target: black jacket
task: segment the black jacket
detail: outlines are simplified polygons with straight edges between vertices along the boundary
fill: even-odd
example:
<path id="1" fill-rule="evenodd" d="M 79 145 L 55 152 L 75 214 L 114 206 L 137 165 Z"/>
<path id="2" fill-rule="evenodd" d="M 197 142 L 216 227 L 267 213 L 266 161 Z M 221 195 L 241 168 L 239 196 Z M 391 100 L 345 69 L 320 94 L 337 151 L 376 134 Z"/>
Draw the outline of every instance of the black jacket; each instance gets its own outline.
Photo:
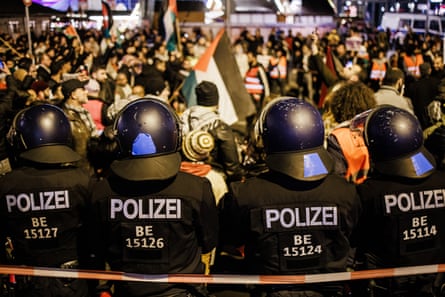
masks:
<path id="1" fill-rule="evenodd" d="M 229 194 L 221 201 L 221 245 L 245 246 L 246 273 L 261 274 L 292 274 L 321 273 L 345 271 L 350 249 L 349 239 L 358 220 L 360 212 L 360 202 L 354 185 L 346 182 L 342 176 L 330 175 L 320 181 L 310 182 L 303 182 L 275 172 L 271 172 L 252 178 L 242 182 L 231 183 Z"/>
<path id="2" fill-rule="evenodd" d="M 371 265 L 375 267 L 393 267 L 442 263 L 445 259 L 445 239 L 442 235 L 445 229 L 445 222 L 443 218 L 445 211 L 445 178 L 442 172 L 436 172 L 425 179 L 404 179 L 387 176 L 369 178 L 362 184 L 358 188 L 364 211 L 357 232 L 357 250 L 362 254 L 367 254 Z"/>
<path id="3" fill-rule="evenodd" d="M 227 174 L 229 180 L 239 180 L 246 175 L 246 172 L 241 166 L 237 149 L 237 145 L 235 141 L 235 137 L 233 131 L 227 124 L 220 120 L 214 123 L 214 125 L 207 131 L 214 137 L 215 145 L 215 149 L 211 153 L 211 158 L 210 162 L 213 166 L 218 167 L 222 167 L 223 171 Z"/>
<path id="4" fill-rule="evenodd" d="M 172 179 L 161 181 L 145 181 L 135 182 L 124 180 L 113 175 L 92 186 L 93 217 L 94 221 L 91 226 L 93 246 L 95 245 L 99 268 L 103 265 L 104 261 L 108 262 L 112 270 L 146 274 L 187 273 L 204 273 L 204 266 L 201 260 L 201 254 L 210 252 L 217 245 L 218 229 L 217 212 L 215 200 L 208 180 L 185 173 L 180 172 Z M 115 286 L 115 296 L 158 296 L 164 294 L 174 295 L 190 291 L 190 288 L 171 284 L 117 282 Z"/>
<path id="5" fill-rule="evenodd" d="M 15 264 L 57 267 L 67 261 L 78 259 L 78 252 L 77 248 L 79 232 L 84 219 L 89 179 L 79 168 L 51 169 L 46 169 L 30 167 L 19 167 L 0 179 L 1 199 L 0 207 L 2 236 L 10 236 L 14 242 Z M 45 224 L 36 225 L 34 219 L 45 218 Z"/>
<path id="6" fill-rule="evenodd" d="M 0 178 L 0 228 L 1 242 L 5 243 L 7 237 L 11 238 L 13 249 L 13 259 L 8 261 L 5 257 L 5 250 L 1 254 L 1 263 L 8 264 L 63 268 L 85 268 L 84 261 L 88 256 L 88 248 L 89 244 L 86 240 L 85 225 L 89 178 L 82 170 L 73 167 L 59 168 L 49 168 L 38 165 L 40 167 L 20 167 Z M 17 276 L 16 296 L 37 296 L 48 297 L 53 296 L 84 297 L 88 296 L 86 280 L 66 280 L 59 278 L 25 278 Z M 65 266 L 69 263 L 69 267 Z"/>
<path id="7" fill-rule="evenodd" d="M 413 82 L 407 86 L 406 96 L 411 99 L 413 106 L 414 112 L 418 119 L 423 129 L 425 129 L 431 125 L 431 121 L 428 115 L 427 106 L 434 100 L 435 100 L 439 92 L 438 86 L 440 82 L 437 78 L 430 76 L 426 76 L 428 77 L 423 77 L 418 80 Z"/>

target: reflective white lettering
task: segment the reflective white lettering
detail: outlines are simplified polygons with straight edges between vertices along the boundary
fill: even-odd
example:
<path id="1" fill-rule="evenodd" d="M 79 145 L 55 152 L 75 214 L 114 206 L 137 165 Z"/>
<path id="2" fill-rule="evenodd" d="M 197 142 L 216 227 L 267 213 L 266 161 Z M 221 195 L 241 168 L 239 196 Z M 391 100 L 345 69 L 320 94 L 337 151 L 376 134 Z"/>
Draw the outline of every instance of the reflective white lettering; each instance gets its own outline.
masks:
<path id="1" fill-rule="evenodd" d="M 444 201 L 444 197 L 443 192 L 445 190 L 435 190 L 434 193 L 435 203 L 436 207 L 440 208 L 441 207 L 445 207 Z"/>
<path id="2" fill-rule="evenodd" d="M 444 194 L 445 189 L 437 189 L 435 190 L 429 190 L 417 192 L 401 193 L 396 195 L 390 194 L 384 196 L 385 210 L 385 214 L 390 214 L 394 211 L 405 212 L 409 212 L 418 211 L 426 209 L 441 208 L 445 207 Z"/>
<path id="3" fill-rule="evenodd" d="M 390 208 L 396 205 L 397 205 L 397 197 L 394 195 L 386 195 L 384 196 L 386 208 L 386 213 L 390 214 L 389 213 L 391 212 Z"/>
<path id="4" fill-rule="evenodd" d="M 166 218 L 169 219 L 174 219 L 178 216 L 181 217 L 181 212 L 180 214 L 181 209 L 179 208 L 178 207 L 179 203 L 179 199 L 170 199 L 166 201 Z"/>
<path id="5" fill-rule="evenodd" d="M 31 193 L 29 197 L 27 194 L 19 194 L 17 197 L 17 204 L 18 210 L 20 210 L 22 212 L 28 212 L 31 207 L 31 199 L 33 202 L 34 198 L 34 195 L 32 194 Z M 40 210 L 40 208 L 36 208 L 36 210 Z"/>
<path id="6" fill-rule="evenodd" d="M 112 198 L 110 205 L 110 219 L 115 219 L 120 216 L 122 216 L 127 219 L 181 219 L 181 199 L 169 198 L 164 199 L 160 198 L 148 199 L 126 199 Z"/>
<path id="7" fill-rule="evenodd" d="M 48 210 L 65 209 L 70 207 L 69 197 L 69 193 L 66 189 L 62 191 L 49 191 L 34 193 L 21 193 L 17 195 L 6 195 L 6 204 L 9 213 L 16 209 L 21 212 L 37 211 Z"/>
<path id="8" fill-rule="evenodd" d="M 136 200 L 132 199 L 129 199 L 125 201 L 123 206 L 124 210 L 124 216 L 129 219 L 135 219 L 138 215 L 138 204 Z"/>
<path id="9" fill-rule="evenodd" d="M 327 222 L 324 222 L 325 221 L 324 215 L 322 219 L 320 219 L 320 215 L 321 215 L 322 208 L 315 208 L 313 209 L 314 213 L 312 215 L 311 224 L 309 225 L 313 226 L 317 226 L 326 225 Z M 308 211 L 308 210 L 309 209 L 305 210 Z M 323 223 L 322 221 L 323 220 Z"/>
<path id="10" fill-rule="evenodd" d="M 265 211 L 265 224 L 267 229 L 272 229 L 276 227 L 288 229 L 298 227 L 325 226 L 338 226 L 338 214 L 336 206 L 318 206 L 316 207 L 297 208 L 267 209 Z"/>
<path id="11" fill-rule="evenodd" d="M 410 197 L 411 198 L 408 194 L 404 193 L 400 194 L 398 200 L 398 205 L 399 209 L 403 212 L 406 212 L 410 210 L 412 206 Z"/>
<path id="12" fill-rule="evenodd" d="M 165 212 L 162 212 L 165 206 L 165 200 L 163 199 L 154 199 L 155 201 L 153 202 L 157 203 L 157 208 L 156 208 L 154 216 L 157 218 L 162 219 L 160 218 L 165 218 Z"/>
<path id="13" fill-rule="evenodd" d="M 266 226 L 269 230 L 271 227 L 272 222 L 275 222 L 279 220 L 279 211 L 276 209 L 266 209 L 265 213 L 266 219 Z"/>
<path id="14" fill-rule="evenodd" d="M 123 202 L 119 199 L 111 199 L 110 216 L 111 219 L 115 219 L 116 217 L 116 213 L 121 212 L 123 207 Z"/>
<path id="15" fill-rule="evenodd" d="M 12 207 L 16 206 L 17 203 L 16 196 L 12 195 L 6 195 L 6 199 L 7 207 L 9 213 L 12 212 Z"/>

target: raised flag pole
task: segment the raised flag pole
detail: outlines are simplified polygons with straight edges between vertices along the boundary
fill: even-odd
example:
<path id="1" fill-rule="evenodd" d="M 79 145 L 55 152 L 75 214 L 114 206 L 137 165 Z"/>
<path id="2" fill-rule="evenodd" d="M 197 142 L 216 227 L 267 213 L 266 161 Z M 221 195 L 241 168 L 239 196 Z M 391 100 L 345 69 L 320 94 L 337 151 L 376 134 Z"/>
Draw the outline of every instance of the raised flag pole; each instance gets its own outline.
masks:
<path id="1" fill-rule="evenodd" d="M 21 58 L 23 57 L 23 54 L 19 52 L 8 42 L 1 37 L 0 38 L 0 42 L 1 42 L 6 46 L 16 55 Z"/>
<path id="2" fill-rule="evenodd" d="M 183 79 L 181 83 L 180 83 L 178 87 L 175 88 L 173 92 L 171 92 L 171 95 L 169 99 L 168 97 L 168 102 L 170 103 L 177 98 L 181 90 L 184 85 L 185 81 L 185 79 Z"/>
<path id="3" fill-rule="evenodd" d="M 443 38 L 443 46 L 442 44 L 443 50 L 443 64 L 445 64 L 445 35 Z"/>
<path id="4" fill-rule="evenodd" d="M 28 52 L 31 58 L 33 57 L 32 48 L 32 43 L 30 29 L 30 25 L 29 8 L 32 4 L 32 0 L 23 0 L 23 4 L 25 5 L 26 23 L 27 32 L 28 40 Z"/>
<path id="5" fill-rule="evenodd" d="M 179 22 L 179 16 L 177 15 L 175 19 L 175 27 L 177 43 L 177 49 L 182 55 L 182 51 L 181 34 Z"/>
<path id="6" fill-rule="evenodd" d="M 228 35 L 230 39 L 231 37 L 231 11 L 232 9 L 231 4 L 231 0 L 226 0 L 225 10 L 225 16 L 226 14 L 225 21 L 226 32 Z"/>

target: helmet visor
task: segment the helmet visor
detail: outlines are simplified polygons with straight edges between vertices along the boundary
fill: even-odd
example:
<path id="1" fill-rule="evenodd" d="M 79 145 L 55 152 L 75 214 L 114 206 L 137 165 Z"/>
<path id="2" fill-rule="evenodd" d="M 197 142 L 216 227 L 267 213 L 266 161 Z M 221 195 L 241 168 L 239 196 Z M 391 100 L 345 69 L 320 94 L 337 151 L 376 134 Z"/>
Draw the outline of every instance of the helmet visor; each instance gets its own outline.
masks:
<path id="1" fill-rule="evenodd" d="M 375 162 L 374 166 L 377 171 L 383 174 L 411 178 L 422 178 L 426 177 L 432 173 L 436 166 L 435 158 L 422 146 L 417 152 L 413 153 L 401 158 Z"/>
<path id="2" fill-rule="evenodd" d="M 54 164 L 70 163 L 79 161 L 81 158 L 81 156 L 69 147 L 64 145 L 47 145 L 28 150 L 21 153 L 20 157 L 24 159 L 39 163 Z"/>
<path id="3" fill-rule="evenodd" d="M 180 153 L 176 153 L 150 157 L 130 158 L 119 160 L 115 160 L 111 165 L 111 170 L 117 175 L 122 178 L 133 181 L 154 180 L 163 180 L 168 179 L 174 176 L 179 172 L 181 160 Z"/>
<path id="4" fill-rule="evenodd" d="M 328 152 L 322 147 L 316 147 L 318 148 L 302 151 L 269 154 L 266 158 L 266 163 L 271 170 L 277 171 L 287 175 L 298 180 L 307 181 L 314 181 L 322 179 L 332 172 L 334 163 Z"/>

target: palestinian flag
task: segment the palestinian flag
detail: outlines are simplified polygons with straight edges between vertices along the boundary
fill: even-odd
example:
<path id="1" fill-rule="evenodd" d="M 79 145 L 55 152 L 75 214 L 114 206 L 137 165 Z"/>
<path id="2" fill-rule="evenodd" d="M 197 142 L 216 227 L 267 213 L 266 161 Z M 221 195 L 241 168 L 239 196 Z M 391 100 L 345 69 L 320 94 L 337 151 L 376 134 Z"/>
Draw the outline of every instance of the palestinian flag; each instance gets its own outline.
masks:
<path id="1" fill-rule="evenodd" d="M 182 88 L 182 93 L 186 99 L 187 106 L 189 107 L 197 104 L 195 90 L 196 85 L 204 80 L 213 82 L 217 86 L 219 94 L 219 112 L 221 117 L 227 124 L 231 125 L 239 121 L 244 121 L 247 116 L 253 115 L 256 111 L 250 96 L 247 92 L 240 72 L 232 53 L 229 39 L 223 27 L 219 32 L 212 43 L 207 49 L 186 79 Z"/>
<path id="2" fill-rule="evenodd" d="M 176 23 L 178 14 L 176 0 L 168 0 L 168 7 L 165 2 L 162 8 L 161 13 L 162 22 L 161 26 L 163 30 L 162 31 L 162 35 L 166 41 L 167 49 L 169 52 L 177 50 L 177 42 L 178 44 L 176 33 Z"/>
<path id="3" fill-rule="evenodd" d="M 63 31 L 64 35 L 68 38 L 70 39 L 78 37 L 78 34 L 75 27 L 71 24 L 68 24 Z"/>
<path id="4" fill-rule="evenodd" d="M 113 25 L 113 20 L 111 10 L 109 5 L 106 1 L 102 0 L 101 2 L 102 4 L 102 12 L 103 20 L 102 29 L 104 33 L 105 37 L 109 38 L 110 36 L 110 31 Z"/>

